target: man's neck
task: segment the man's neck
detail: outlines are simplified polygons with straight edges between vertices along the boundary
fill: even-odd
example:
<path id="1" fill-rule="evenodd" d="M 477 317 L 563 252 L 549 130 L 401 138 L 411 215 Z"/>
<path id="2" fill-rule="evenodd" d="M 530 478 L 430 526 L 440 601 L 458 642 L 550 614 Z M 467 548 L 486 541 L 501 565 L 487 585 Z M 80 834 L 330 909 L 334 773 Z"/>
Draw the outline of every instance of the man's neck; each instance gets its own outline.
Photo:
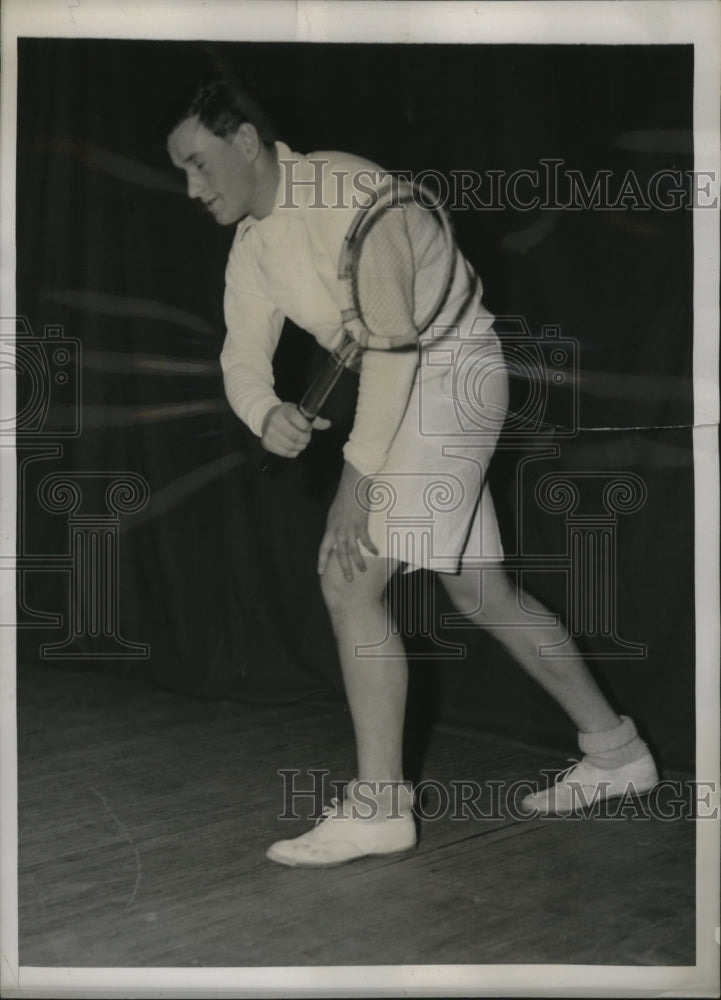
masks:
<path id="1" fill-rule="evenodd" d="M 259 172 L 259 181 L 256 200 L 253 214 L 258 219 L 262 219 L 270 215 L 275 206 L 278 187 L 280 180 L 280 172 L 275 145 L 269 148 L 264 146 L 261 151 L 258 162 Z"/>

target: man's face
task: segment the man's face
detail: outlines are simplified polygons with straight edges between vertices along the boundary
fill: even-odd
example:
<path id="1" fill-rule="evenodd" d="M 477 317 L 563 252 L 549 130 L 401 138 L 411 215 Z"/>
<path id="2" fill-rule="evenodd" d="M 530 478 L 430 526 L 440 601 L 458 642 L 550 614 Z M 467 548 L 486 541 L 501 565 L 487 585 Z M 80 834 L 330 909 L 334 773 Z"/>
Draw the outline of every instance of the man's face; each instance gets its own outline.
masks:
<path id="1" fill-rule="evenodd" d="M 188 197 L 200 199 L 219 224 L 226 225 L 235 223 L 252 212 L 258 185 L 257 173 L 258 141 L 254 128 L 242 126 L 233 136 L 221 138 L 203 126 L 196 116 L 185 120 L 170 134 L 167 145 L 169 155 L 174 165 L 186 172 Z"/>

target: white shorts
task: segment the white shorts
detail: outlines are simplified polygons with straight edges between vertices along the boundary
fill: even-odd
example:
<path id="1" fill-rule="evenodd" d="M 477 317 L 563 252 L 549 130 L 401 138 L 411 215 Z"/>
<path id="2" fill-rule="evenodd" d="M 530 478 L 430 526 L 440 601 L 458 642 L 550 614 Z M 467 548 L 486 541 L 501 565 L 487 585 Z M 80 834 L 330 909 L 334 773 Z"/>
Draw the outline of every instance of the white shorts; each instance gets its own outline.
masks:
<path id="1" fill-rule="evenodd" d="M 368 531 L 380 555 L 406 563 L 406 572 L 422 568 L 456 574 L 467 562 L 499 563 L 504 555 L 494 505 L 486 476 L 508 406 L 508 381 L 500 345 L 494 330 L 487 329 L 477 337 L 455 331 L 453 336 L 434 337 L 422 343 L 420 365 L 407 410 L 381 470 L 364 481 L 363 499 L 369 510 Z"/>

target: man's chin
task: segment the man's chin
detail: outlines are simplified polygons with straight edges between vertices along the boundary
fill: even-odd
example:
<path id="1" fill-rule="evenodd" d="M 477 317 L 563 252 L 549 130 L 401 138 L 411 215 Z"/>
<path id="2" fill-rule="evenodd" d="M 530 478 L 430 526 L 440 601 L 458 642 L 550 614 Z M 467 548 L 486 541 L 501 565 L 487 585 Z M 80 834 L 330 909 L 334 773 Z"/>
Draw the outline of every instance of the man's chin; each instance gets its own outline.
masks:
<path id="1" fill-rule="evenodd" d="M 222 226 L 229 226 L 237 224 L 244 216 L 234 213 L 219 211 L 215 212 L 211 210 L 210 212 L 216 223 Z"/>

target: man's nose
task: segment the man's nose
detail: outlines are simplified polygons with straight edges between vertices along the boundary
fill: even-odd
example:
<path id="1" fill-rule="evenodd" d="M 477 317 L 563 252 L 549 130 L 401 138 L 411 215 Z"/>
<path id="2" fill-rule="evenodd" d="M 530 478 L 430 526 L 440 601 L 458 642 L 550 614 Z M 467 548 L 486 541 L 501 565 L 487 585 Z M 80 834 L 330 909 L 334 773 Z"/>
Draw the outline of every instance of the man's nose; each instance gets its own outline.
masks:
<path id="1" fill-rule="evenodd" d="M 195 175 L 189 173 L 187 184 L 187 193 L 190 198 L 197 198 L 201 197 L 204 186 L 202 180 Z"/>

